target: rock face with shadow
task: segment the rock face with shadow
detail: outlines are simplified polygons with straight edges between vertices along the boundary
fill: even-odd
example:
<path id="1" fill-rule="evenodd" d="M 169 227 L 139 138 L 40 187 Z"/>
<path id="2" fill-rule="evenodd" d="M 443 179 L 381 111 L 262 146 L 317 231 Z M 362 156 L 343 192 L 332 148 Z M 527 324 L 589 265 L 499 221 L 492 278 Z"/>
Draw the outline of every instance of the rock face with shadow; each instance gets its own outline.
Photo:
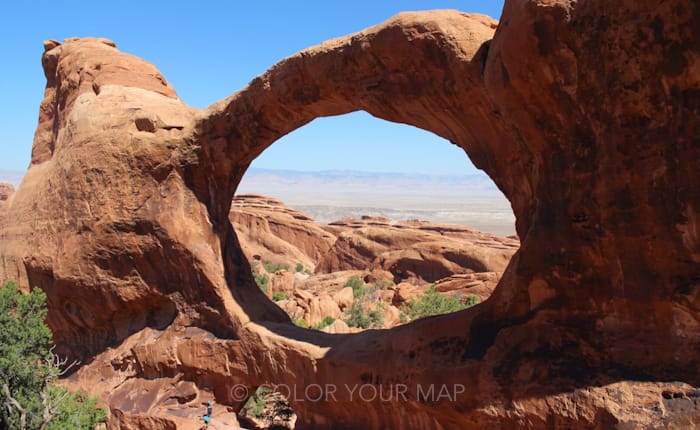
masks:
<path id="1" fill-rule="evenodd" d="M 176 403 L 193 415 L 205 392 L 236 409 L 243 400 L 236 389 L 271 383 L 302 390 L 310 384 L 336 388 L 319 401 L 292 397 L 300 428 L 326 429 L 361 428 L 459 429 L 468 428 L 692 428 L 700 424 L 700 360 L 700 78 L 700 6 L 688 1 L 507 0 L 500 23 L 483 16 L 444 11 L 402 14 L 378 26 L 307 49 L 278 63 L 242 90 L 201 112 L 186 107 L 154 66 L 120 52 L 108 40 L 88 39 L 48 42 L 42 61 L 47 78 L 30 167 L 16 193 L 0 207 L 0 275 L 47 291 L 50 309 L 48 319 L 61 353 L 83 360 L 85 366 L 68 380 L 98 394 L 112 406 L 111 428 L 128 428 L 129 413 L 169 429 L 185 412 L 153 405 Z M 465 312 L 422 320 L 392 330 L 334 335 L 299 329 L 257 289 L 228 218 L 232 196 L 249 163 L 276 139 L 320 116 L 335 115 L 362 109 L 382 119 L 415 125 L 452 141 L 492 178 L 513 205 L 521 246 L 489 300 Z M 149 387 L 116 397 L 116 385 Z M 365 387 L 362 398 L 352 387 Z"/>

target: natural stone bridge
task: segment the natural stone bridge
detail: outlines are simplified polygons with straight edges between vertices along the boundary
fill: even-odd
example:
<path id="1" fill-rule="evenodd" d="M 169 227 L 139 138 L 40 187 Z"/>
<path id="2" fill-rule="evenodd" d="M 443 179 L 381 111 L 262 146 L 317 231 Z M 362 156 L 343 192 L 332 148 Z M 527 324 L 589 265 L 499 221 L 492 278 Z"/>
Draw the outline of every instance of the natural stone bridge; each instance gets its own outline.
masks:
<path id="1" fill-rule="evenodd" d="M 240 383 L 252 389 L 261 384 L 407 386 L 408 401 L 363 401 L 340 388 L 330 402 L 292 401 L 303 428 L 609 428 L 619 425 L 682 426 L 700 422 L 696 387 L 700 382 L 700 139 L 700 7 L 689 1 L 507 0 L 500 24 L 485 16 L 442 11 L 401 14 L 379 26 L 305 50 L 278 63 L 239 92 L 201 112 L 186 106 L 154 66 L 118 51 L 112 43 L 98 38 L 48 42 L 42 61 L 48 79 L 29 169 L 19 189 L 0 208 L 0 279 L 18 279 L 23 287 L 38 286 L 48 292 L 49 322 L 61 352 L 87 362 L 74 378 L 114 405 L 110 392 L 125 381 L 152 381 L 179 376 L 213 392 L 220 403 L 240 405 L 230 389 Z M 336 336 L 298 328 L 256 288 L 228 217 L 231 199 L 250 162 L 277 139 L 318 117 L 357 111 L 426 129 L 463 148 L 475 165 L 487 173 L 511 202 L 522 244 L 491 299 L 460 313 L 418 321 L 395 329 Z M 421 399 L 412 394 L 430 384 L 466 387 L 455 398 Z"/>

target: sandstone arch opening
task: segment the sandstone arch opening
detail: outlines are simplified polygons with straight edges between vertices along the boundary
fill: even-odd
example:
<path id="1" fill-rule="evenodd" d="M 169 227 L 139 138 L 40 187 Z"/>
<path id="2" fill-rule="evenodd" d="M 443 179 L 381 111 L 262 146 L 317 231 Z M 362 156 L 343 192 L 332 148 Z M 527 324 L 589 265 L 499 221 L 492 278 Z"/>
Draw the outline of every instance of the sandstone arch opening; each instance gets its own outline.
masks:
<path id="1" fill-rule="evenodd" d="M 229 216 L 260 289 L 283 310 L 296 325 L 332 333 L 347 333 L 370 328 L 385 329 L 429 316 L 454 312 L 482 303 L 490 296 L 519 244 L 514 235 L 514 219 L 509 202 L 486 175 L 475 169 L 462 149 L 439 137 L 415 127 L 381 120 L 360 111 L 340 116 L 319 118 L 279 139 L 254 160 L 240 182 Z M 478 227 L 509 233 L 510 237 L 479 231 Z M 372 165 L 363 161 L 376 155 L 385 163 Z"/>

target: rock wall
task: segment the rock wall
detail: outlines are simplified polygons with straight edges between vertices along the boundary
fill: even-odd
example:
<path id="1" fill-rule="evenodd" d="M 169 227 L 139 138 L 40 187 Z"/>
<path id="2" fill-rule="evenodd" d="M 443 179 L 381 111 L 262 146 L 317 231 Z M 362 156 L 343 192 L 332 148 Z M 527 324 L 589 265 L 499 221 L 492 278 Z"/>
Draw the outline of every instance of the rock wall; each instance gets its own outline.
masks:
<path id="1" fill-rule="evenodd" d="M 698 188 L 700 157 L 700 7 L 690 1 L 507 0 L 501 21 L 450 11 L 402 14 L 376 27 L 314 47 L 281 61 L 241 91 L 201 112 L 186 107 L 153 66 L 117 51 L 110 41 L 88 39 L 47 43 L 43 59 L 47 83 L 29 171 L 14 196 L 0 207 L 0 277 L 43 288 L 49 296 L 49 321 L 62 352 L 90 360 L 73 379 L 90 388 L 91 376 L 109 373 L 112 381 L 176 377 L 195 382 L 225 404 L 240 405 L 231 390 L 237 383 L 252 388 L 262 383 L 393 386 L 406 385 L 410 398 L 364 401 L 340 389 L 332 402 L 293 401 L 300 428 L 644 428 L 693 427 L 700 422 L 697 403 L 700 368 L 700 192 Z M 513 205 L 521 247 L 488 302 L 461 313 L 420 321 L 391 330 L 335 336 L 299 329 L 258 291 L 228 218 L 232 196 L 249 163 L 278 138 L 320 116 L 340 114 L 361 109 L 378 117 L 427 129 L 463 148 L 476 166 L 487 172 Z M 198 327 L 218 337 L 174 356 L 168 338 L 186 336 L 187 328 Z M 417 389 L 433 384 L 465 387 L 455 398 L 427 399 L 416 396 Z M 151 352 L 119 346 L 151 329 L 165 332 L 148 340 Z M 223 361 L 205 345 L 231 350 Z"/>

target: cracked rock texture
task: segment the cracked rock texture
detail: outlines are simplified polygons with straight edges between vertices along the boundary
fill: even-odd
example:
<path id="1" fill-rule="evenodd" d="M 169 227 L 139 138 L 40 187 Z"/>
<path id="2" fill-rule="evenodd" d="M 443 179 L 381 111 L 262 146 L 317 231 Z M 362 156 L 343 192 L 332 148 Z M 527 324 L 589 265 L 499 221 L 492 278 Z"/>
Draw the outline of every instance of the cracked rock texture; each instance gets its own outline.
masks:
<path id="1" fill-rule="evenodd" d="M 692 1 L 507 0 L 499 23 L 485 16 L 446 11 L 403 13 L 378 26 L 313 47 L 281 61 L 237 93 L 200 112 L 185 106 L 155 66 L 121 52 L 103 38 L 46 42 L 42 60 L 47 80 L 29 169 L 17 191 L 0 206 L 0 277 L 46 290 L 50 308 L 48 320 L 61 352 L 86 364 L 68 381 L 99 394 L 112 410 L 111 428 L 174 428 L 207 395 L 234 409 L 242 404 L 232 389 L 237 383 L 252 389 L 261 383 L 339 385 L 407 386 L 407 398 L 365 401 L 340 388 L 332 400 L 317 403 L 292 399 L 300 428 L 324 429 L 361 428 L 459 429 L 541 428 L 554 429 L 693 428 L 699 425 L 700 345 L 700 16 L 700 7 Z M 299 329 L 258 290 L 228 217 L 233 194 L 249 163 L 278 138 L 320 116 L 340 114 L 362 109 L 378 117 L 426 129 L 458 145 L 495 182 L 512 204 L 521 245 L 488 301 L 461 313 L 422 320 L 390 330 L 335 335 Z M 466 388 L 456 396 L 426 398 L 415 393 L 431 385 Z M 125 401 L 118 386 L 149 387 L 129 393 L 160 393 L 158 402 L 147 396 Z M 172 400 L 187 411 L 162 406 Z"/>

